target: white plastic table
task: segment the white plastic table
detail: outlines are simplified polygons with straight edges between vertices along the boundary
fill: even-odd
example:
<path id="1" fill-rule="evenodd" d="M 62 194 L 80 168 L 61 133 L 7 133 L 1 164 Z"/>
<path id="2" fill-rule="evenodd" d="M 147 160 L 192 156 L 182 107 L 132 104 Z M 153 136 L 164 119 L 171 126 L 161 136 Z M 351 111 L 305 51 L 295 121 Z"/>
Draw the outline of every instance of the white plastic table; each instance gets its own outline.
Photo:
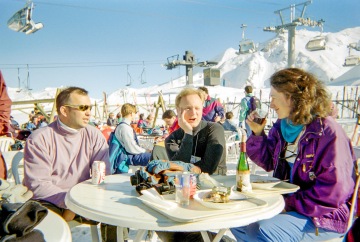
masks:
<path id="1" fill-rule="evenodd" d="M 71 242 L 72 240 L 71 232 L 69 227 L 65 220 L 62 219 L 59 215 L 48 209 L 48 213 L 47 216 L 34 228 L 40 230 L 43 234 L 46 242 Z"/>
<path id="2" fill-rule="evenodd" d="M 138 195 L 135 189 L 130 183 L 130 174 L 122 174 L 107 176 L 104 184 L 98 185 L 93 185 L 90 180 L 85 181 L 74 186 L 66 195 L 65 202 L 69 209 L 80 215 L 93 220 L 112 225 L 118 226 L 118 241 L 123 241 L 122 228 L 127 227 L 137 229 L 138 231 L 135 241 L 140 241 L 141 239 L 148 230 L 155 231 L 201 231 L 205 241 L 210 241 L 205 231 L 212 230 L 220 230 L 214 241 L 219 241 L 228 228 L 243 226 L 257 221 L 270 218 L 280 213 L 283 209 L 285 204 L 282 196 L 278 194 L 271 195 L 261 198 L 267 202 L 267 206 L 256 209 L 212 217 L 200 221 L 184 223 L 174 221 L 149 207 L 137 199 Z"/>

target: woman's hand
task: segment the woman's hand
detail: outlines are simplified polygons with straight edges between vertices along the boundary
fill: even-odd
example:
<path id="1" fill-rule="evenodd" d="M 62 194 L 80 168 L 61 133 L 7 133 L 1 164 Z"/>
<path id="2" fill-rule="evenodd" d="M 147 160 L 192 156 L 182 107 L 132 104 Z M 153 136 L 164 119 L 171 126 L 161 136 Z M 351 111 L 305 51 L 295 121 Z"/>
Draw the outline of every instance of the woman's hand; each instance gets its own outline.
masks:
<path id="1" fill-rule="evenodd" d="M 257 114 L 256 111 L 252 111 L 247 117 L 246 122 L 249 126 L 252 131 L 253 131 L 256 136 L 260 136 L 265 127 L 266 123 L 266 117 L 263 121 L 262 124 L 257 124 L 259 123 L 254 122 L 254 118 L 255 119 Z"/>

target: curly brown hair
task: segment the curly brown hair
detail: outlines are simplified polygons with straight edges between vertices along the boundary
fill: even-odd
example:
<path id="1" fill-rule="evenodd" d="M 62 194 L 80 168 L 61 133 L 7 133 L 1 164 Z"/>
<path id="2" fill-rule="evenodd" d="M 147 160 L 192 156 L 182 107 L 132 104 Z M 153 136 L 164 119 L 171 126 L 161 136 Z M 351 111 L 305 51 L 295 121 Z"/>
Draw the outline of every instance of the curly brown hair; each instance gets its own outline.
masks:
<path id="1" fill-rule="evenodd" d="M 296 125 L 303 124 L 301 125 L 306 125 L 312 122 L 315 117 L 327 117 L 331 111 L 330 106 L 331 101 L 330 96 L 323 83 L 318 80 L 315 76 L 301 69 L 295 68 L 288 68 L 279 71 L 273 74 L 270 79 L 271 86 L 279 92 L 283 93 L 286 97 L 291 99 L 292 105 L 292 111 L 288 118 Z"/>

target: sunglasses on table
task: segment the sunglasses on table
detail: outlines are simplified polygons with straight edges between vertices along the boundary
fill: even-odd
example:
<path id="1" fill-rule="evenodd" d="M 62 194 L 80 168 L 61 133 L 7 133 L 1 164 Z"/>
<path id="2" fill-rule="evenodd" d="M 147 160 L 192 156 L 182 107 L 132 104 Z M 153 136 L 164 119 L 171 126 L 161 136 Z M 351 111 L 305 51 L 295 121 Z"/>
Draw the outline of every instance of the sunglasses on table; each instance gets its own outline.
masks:
<path id="1" fill-rule="evenodd" d="M 81 111 L 85 111 L 90 110 L 91 112 L 92 106 L 93 105 L 73 105 L 67 104 L 62 106 L 74 108 L 79 110 Z"/>

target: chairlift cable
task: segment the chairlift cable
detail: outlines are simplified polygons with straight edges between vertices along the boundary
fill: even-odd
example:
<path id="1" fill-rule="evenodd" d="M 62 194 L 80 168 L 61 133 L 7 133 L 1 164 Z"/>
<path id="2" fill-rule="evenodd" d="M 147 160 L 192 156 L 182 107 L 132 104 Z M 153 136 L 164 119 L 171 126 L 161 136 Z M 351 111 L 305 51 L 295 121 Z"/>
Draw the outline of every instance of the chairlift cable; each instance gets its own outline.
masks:
<path id="1" fill-rule="evenodd" d="M 30 77 L 29 66 L 27 63 L 27 90 L 31 90 L 30 85 Z"/>
<path id="2" fill-rule="evenodd" d="M 61 68 L 71 68 L 92 67 L 107 67 L 128 66 L 134 66 L 145 65 L 145 64 L 144 60 L 143 63 L 127 63 L 107 62 L 88 62 L 68 63 L 57 63 L 31 64 L 33 69 L 37 69 L 54 68 L 54 69 Z M 0 62 L 0 66 L 15 66 L 17 67 L 12 67 L 2 67 L 2 69 L 15 69 L 19 68 L 21 69 L 25 69 L 25 67 L 18 67 L 17 66 L 22 65 L 28 65 L 26 64 L 10 64 L 6 63 L 2 64 Z M 148 66 L 149 65 L 157 65 L 163 63 L 163 61 L 155 60 L 154 60 L 146 62 Z M 113 63 L 114 64 L 109 64 L 109 63 Z M 140 61 L 135 61 L 138 62 Z"/>
<path id="3" fill-rule="evenodd" d="M 129 72 L 129 68 L 128 70 L 129 65 L 127 65 L 127 82 L 126 86 L 131 86 L 132 82 L 132 78 Z"/>
<path id="4" fill-rule="evenodd" d="M 143 62 L 143 67 L 142 72 L 140 76 L 141 84 L 145 84 L 146 82 L 146 78 L 145 67 L 144 60 Z"/>
<path id="5" fill-rule="evenodd" d="M 21 90 L 21 86 L 20 73 L 20 68 L 16 68 L 18 69 L 18 92 L 22 91 Z"/>

